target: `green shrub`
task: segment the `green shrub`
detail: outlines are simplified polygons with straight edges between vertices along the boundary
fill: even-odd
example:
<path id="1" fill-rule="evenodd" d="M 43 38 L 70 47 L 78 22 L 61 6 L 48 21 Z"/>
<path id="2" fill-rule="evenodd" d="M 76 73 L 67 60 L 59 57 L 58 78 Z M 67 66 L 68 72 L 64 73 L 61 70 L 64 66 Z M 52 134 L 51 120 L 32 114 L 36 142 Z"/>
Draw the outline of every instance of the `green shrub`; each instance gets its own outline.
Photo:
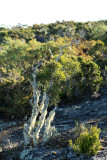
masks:
<path id="1" fill-rule="evenodd" d="M 80 74 L 80 86 L 79 86 L 81 91 L 86 94 L 86 91 L 93 93 L 94 92 L 98 92 L 99 89 L 101 85 L 103 78 L 99 75 L 101 74 L 100 67 L 94 62 L 90 60 L 86 61 L 88 60 L 78 59 L 80 61 L 82 72 Z"/>
<path id="2" fill-rule="evenodd" d="M 26 115 L 30 115 L 31 111 L 31 106 L 30 108 L 29 100 L 32 96 L 32 89 L 28 81 L 24 81 L 24 82 L 14 84 L 12 83 L 6 82 L 6 84 L 1 84 L 0 82 L 0 114 L 10 119 L 21 119 Z"/>
<path id="3" fill-rule="evenodd" d="M 89 155 L 93 155 L 97 154 L 98 150 L 102 149 L 101 148 L 100 140 L 99 139 L 99 135 L 101 131 L 99 131 L 101 130 L 96 127 L 98 126 L 93 127 L 91 126 L 90 130 L 86 129 L 85 131 L 80 134 L 79 138 L 76 139 L 74 145 L 72 141 L 73 140 L 69 140 L 69 143 L 70 147 L 74 149 L 74 151 L 81 153 L 85 153 Z"/>
<path id="4" fill-rule="evenodd" d="M 94 62 L 90 60 L 86 60 L 80 57 L 79 56 L 78 61 L 80 64 L 80 69 L 78 73 L 74 76 L 72 77 L 71 81 L 69 81 L 66 91 L 67 93 L 67 97 L 70 98 L 79 98 L 83 96 L 85 96 L 91 94 L 95 92 L 97 93 L 98 92 L 103 80 L 103 78 L 99 75 L 101 74 L 100 67 Z"/>

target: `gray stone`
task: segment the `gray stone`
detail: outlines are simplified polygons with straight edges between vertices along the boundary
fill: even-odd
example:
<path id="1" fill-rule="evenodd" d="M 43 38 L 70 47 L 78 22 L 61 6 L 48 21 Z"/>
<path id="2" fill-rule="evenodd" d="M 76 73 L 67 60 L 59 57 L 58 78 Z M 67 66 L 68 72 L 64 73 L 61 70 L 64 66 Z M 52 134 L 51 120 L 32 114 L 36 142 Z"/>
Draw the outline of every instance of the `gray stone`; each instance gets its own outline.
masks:
<path id="1" fill-rule="evenodd" d="M 13 121 L 15 122 L 5 122 L 2 120 L 0 120 L 0 131 L 1 131 L 8 128 L 12 127 L 17 125 L 17 122 Z"/>
<path id="2" fill-rule="evenodd" d="M 32 148 L 24 150 L 21 152 L 20 159 L 23 160 L 24 160 L 29 153 L 31 150 L 32 152 Z"/>

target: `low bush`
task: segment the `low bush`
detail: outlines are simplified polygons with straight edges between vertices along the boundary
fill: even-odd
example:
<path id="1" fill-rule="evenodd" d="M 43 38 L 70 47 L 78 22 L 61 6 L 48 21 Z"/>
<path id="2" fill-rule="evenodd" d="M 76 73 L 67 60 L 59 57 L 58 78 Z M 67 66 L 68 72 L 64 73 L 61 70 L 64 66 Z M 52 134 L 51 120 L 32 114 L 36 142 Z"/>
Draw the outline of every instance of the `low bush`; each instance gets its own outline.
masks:
<path id="1" fill-rule="evenodd" d="M 83 133 L 82 131 L 79 137 L 79 138 L 76 139 L 74 145 L 72 141 L 73 140 L 69 140 L 69 146 L 74 149 L 74 151 L 81 153 L 85 153 L 91 156 L 92 155 L 98 154 L 97 153 L 99 149 L 100 151 L 101 147 L 100 141 L 99 139 L 99 135 L 101 131 L 99 131 L 101 130 L 97 128 L 97 126 L 92 127 L 92 125 L 89 131 L 87 128 Z"/>

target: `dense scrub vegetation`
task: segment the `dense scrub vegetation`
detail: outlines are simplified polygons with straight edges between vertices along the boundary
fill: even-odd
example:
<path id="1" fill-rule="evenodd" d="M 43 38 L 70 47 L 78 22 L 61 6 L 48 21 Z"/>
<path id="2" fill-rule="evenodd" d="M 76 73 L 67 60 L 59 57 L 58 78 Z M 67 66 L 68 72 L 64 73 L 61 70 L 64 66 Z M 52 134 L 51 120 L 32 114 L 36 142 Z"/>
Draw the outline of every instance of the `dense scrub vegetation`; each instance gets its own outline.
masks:
<path id="1" fill-rule="evenodd" d="M 40 24 L 42 25 L 25 26 L 19 25 L 10 29 L 1 27 L 0 30 L 0 112 L 6 116 L 10 118 L 22 118 L 25 114 L 30 115 L 30 106 L 29 101 L 32 96 L 32 87 L 30 81 L 32 78 L 33 66 L 37 65 L 38 61 L 44 60 L 37 74 L 37 78 L 40 88 L 48 92 L 47 88 L 49 88 L 51 77 L 53 77 L 53 84 L 49 92 L 51 101 L 51 105 L 58 103 L 61 97 L 65 97 L 71 101 L 74 98 L 79 98 L 87 94 L 91 94 L 98 91 L 102 83 L 103 79 L 101 76 L 101 70 L 103 76 L 103 71 L 107 62 L 107 21 L 91 22 L 84 23 L 66 22 L 67 21 L 58 22 L 46 25 Z M 70 46 L 63 49 L 63 53 L 56 64 L 55 59 L 60 52 L 61 47 L 70 44 L 73 40 L 74 36 L 77 41 L 79 39 L 81 29 L 85 36 L 81 39 L 79 44 L 74 43 Z"/>

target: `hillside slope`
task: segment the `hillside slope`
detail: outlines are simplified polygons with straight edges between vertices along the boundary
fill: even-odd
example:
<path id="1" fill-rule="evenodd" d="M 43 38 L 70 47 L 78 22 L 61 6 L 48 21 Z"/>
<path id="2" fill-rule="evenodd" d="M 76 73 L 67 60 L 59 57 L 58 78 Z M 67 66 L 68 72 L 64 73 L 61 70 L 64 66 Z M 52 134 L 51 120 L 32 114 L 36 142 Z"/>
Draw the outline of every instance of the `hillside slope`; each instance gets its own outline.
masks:
<path id="1" fill-rule="evenodd" d="M 60 160 L 70 159 L 75 160 L 87 160 L 85 159 L 94 160 L 106 160 L 107 150 L 107 98 L 107 86 L 104 86 L 100 91 L 101 95 L 94 95 L 92 96 L 88 99 L 74 105 L 67 104 L 61 106 L 57 109 L 55 118 L 53 123 L 56 127 L 58 132 L 57 136 L 51 138 L 47 144 L 43 147 L 44 146 L 40 146 L 37 148 L 32 147 L 32 145 L 24 149 L 23 144 L 22 127 L 16 123 L 16 128 L 15 130 L 15 126 L 10 128 L 5 129 L 0 132 L 1 136 L 0 140 L 3 147 L 3 151 L 1 154 L 1 160 L 5 160 L 11 158 L 12 160 L 16 159 L 27 160 L 36 160 L 34 159 L 43 160 L 51 160 L 55 159 Z M 70 150 L 68 146 L 68 140 L 71 139 L 75 138 L 73 129 L 75 125 L 75 121 L 78 121 L 78 123 L 83 123 L 89 126 L 90 125 L 96 125 L 97 123 L 98 128 L 101 128 L 101 133 L 100 135 L 101 143 L 103 147 L 99 153 L 95 156 L 91 157 L 87 157 L 84 155 L 79 155 Z M 5 138 L 9 138 L 11 142 L 13 148 L 10 148 L 8 143 L 8 141 L 6 145 L 6 141 L 4 144 Z M 7 129 L 7 134 L 5 134 L 5 133 Z M 15 147 L 15 145 L 17 141 L 17 145 Z M 7 149 L 4 147 L 7 146 Z M 2 126 L 3 128 L 3 123 Z"/>

